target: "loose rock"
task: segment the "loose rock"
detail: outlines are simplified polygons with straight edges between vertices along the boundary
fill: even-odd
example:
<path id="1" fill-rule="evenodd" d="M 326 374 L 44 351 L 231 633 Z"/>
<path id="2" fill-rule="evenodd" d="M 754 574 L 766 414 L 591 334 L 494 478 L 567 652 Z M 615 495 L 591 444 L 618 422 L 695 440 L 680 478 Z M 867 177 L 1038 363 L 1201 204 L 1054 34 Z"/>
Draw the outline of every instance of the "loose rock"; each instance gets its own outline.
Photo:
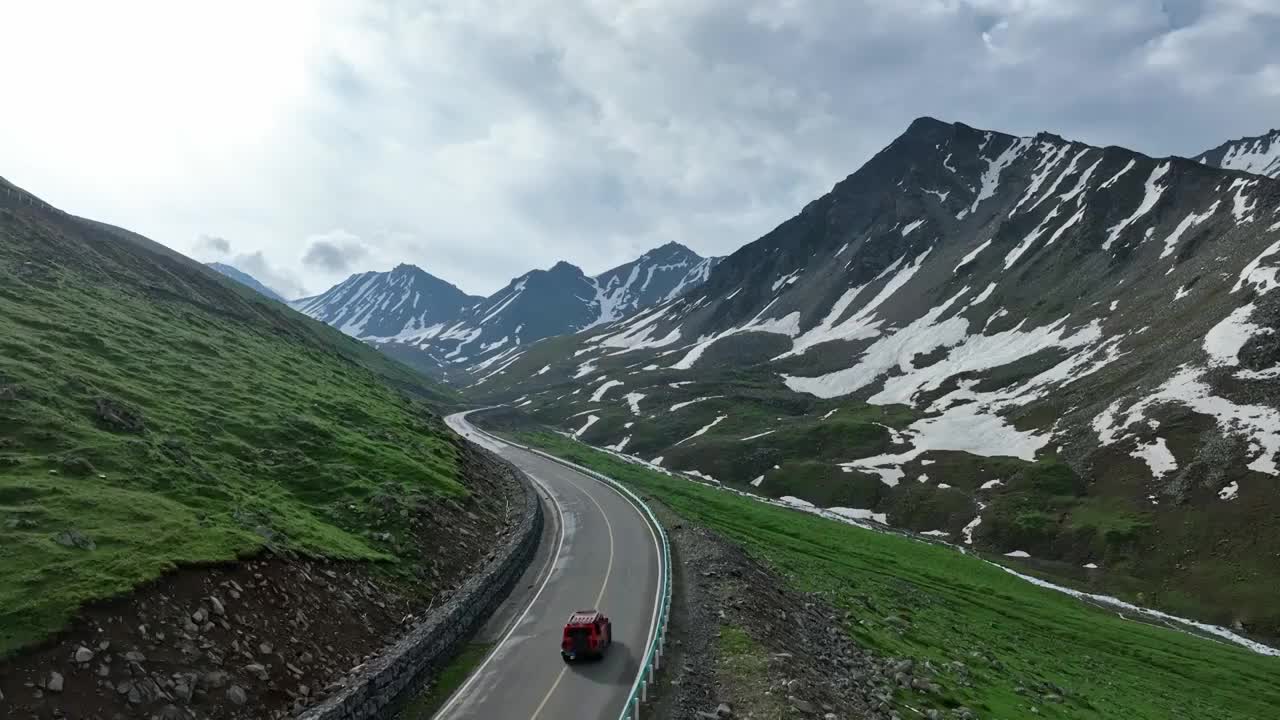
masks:
<path id="1" fill-rule="evenodd" d="M 201 680 L 202 685 L 209 689 L 220 689 L 226 686 L 228 681 L 228 673 L 221 671 L 212 671 L 205 673 Z"/>

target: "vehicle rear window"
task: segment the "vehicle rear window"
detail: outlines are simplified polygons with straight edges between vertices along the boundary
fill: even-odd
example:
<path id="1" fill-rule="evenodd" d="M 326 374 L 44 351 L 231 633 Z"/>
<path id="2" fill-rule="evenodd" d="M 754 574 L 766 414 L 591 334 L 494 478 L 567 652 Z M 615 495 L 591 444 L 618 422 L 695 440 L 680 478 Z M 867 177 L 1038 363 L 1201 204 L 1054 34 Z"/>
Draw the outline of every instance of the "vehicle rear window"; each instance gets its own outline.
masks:
<path id="1" fill-rule="evenodd" d="M 589 636 L 589 630 L 586 628 L 576 627 L 578 628 L 569 628 L 567 631 L 568 637 L 574 640 L 586 640 Z"/>

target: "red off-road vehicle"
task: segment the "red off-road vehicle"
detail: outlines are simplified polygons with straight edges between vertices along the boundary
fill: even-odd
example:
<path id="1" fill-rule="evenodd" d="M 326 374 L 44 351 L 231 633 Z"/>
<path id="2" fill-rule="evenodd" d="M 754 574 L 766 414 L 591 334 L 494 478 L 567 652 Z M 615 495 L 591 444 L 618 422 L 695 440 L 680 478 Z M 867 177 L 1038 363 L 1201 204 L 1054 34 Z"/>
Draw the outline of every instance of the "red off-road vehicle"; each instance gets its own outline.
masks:
<path id="1" fill-rule="evenodd" d="M 569 618 L 564 628 L 562 642 L 562 657 L 566 663 L 585 657 L 601 658 L 612 641 L 612 627 L 610 619 L 596 609 L 575 611 Z"/>

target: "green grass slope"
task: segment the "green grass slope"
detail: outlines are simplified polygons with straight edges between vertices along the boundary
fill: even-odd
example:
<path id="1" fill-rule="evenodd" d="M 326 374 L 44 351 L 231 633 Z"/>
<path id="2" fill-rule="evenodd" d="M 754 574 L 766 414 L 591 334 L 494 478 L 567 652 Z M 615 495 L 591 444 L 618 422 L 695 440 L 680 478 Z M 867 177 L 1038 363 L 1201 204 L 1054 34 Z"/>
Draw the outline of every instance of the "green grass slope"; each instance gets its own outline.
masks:
<path id="1" fill-rule="evenodd" d="M 225 562 L 267 546 L 326 557 L 391 561 L 407 552 L 368 531 L 365 515 L 425 496 L 440 499 L 465 495 L 455 447 L 428 403 L 451 404 L 457 397 L 363 345 L 128 231 L 41 210 L 0 206 L 0 658 L 56 632 L 84 602 L 118 595 L 181 564 Z"/>
<path id="2" fill-rule="evenodd" d="M 1235 646 L 1129 620 L 1050 590 L 1038 588 L 986 563 L 944 547 L 877 532 L 762 503 L 642 468 L 551 433 L 519 432 L 519 439 L 600 471 L 661 502 L 686 519 L 717 530 L 775 568 L 801 590 L 823 593 L 846 612 L 843 629 L 869 648 L 891 656 L 911 656 L 938 666 L 943 692 L 935 696 L 899 693 L 898 702 L 920 709 L 968 706 L 981 717 L 1007 718 L 1254 719 L 1280 716 L 1280 658 L 1262 656 Z M 1060 696 L 1061 702 L 1042 702 L 1045 693 Z"/>

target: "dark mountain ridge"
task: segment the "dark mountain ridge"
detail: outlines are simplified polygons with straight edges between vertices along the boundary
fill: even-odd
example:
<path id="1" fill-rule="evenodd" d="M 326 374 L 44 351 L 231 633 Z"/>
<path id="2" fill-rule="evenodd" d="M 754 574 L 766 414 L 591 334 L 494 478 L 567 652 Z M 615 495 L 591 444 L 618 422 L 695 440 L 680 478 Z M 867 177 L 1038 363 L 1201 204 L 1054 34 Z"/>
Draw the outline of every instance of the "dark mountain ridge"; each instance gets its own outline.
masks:
<path id="1" fill-rule="evenodd" d="M 1280 617 L 1255 588 L 1280 579 L 1280 565 L 1259 559 L 1280 554 L 1280 334 L 1280 181 L 1182 158 L 1153 158 L 1118 147 L 1099 148 L 1046 133 L 1020 138 L 922 117 L 866 164 L 774 230 L 724 259 L 697 290 L 587 333 L 544 341 L 472 394 L 481 402 L 516 400 L 524 410 L 592 441 L 707 478 L 777 497 L 789 496 L 997 552 L 1026 554 L 1054 572 L 1076 574 L 1085 564 L 1108 570 L 1088 576 L 1107 590 L 1139 586 L 1169 588 L 1169 607 L 1280 633 Z"/>
<path id="2" fill-rule="evenodd" d="M 1280 130 L 1274 129 L 1263 135 L 1242 138 L 1224 143 L 1196 157 L 1197 161 L 1219 168 L 1239 170 L 1274 178 L 1280 178 Z"/>
<path id="3" fill-rule="evenodd" d="M 233 266 L 219 262 L 206 263 L 207 266 L 224 275 L 254 290 L 271 299 L 283 302 L 287 302 L 284 297 L 256 279 L 251 275 Z"/>

